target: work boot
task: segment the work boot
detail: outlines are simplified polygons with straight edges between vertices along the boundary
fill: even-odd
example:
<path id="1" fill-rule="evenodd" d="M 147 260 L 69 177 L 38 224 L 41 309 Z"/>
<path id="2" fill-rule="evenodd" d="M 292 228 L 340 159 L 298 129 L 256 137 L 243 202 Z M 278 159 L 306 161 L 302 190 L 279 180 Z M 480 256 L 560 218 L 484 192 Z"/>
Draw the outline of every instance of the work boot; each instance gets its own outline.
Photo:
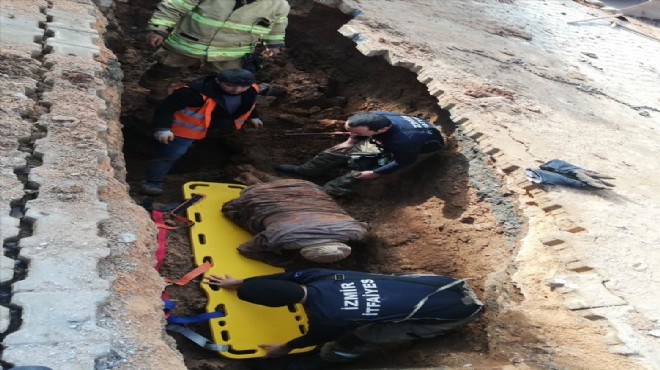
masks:
<path id="1" fill-rule="evenodd" d="M 361 172 L 357 171 L 352 171 L 349 173 L 345 174 L 330 181 L 323 185 L 323 190 L 327 193 L 333 197 L 342 197 L 350 194 L 354 192 L 354 188 L 360 181 L 355 176 Z"/>
<path id="2" fill-rule="evenodd" d="M 143 194 L 150 195 L 161 195 L 163 192 L 162 185 L 160 184 L 148 183 L 144 183 L 141 189 L 141 193 Z"/>
<path id="3" fill-rule="evenodd" d="M 147 101 L 154 104 L 157 104 L 163 101 L 167 98 L 169 94 L 167 89 L 151 89 L 149 93 L 146 98 Z"/>
<path id="4" fill-rule="evenodd" d="M 287 92 L 285 88 L 277 85 L 262 83 L 263 84 L 259 84 L 259 95 L 265 96 L 269 96 L 280 97 L 286 95 Z"/>

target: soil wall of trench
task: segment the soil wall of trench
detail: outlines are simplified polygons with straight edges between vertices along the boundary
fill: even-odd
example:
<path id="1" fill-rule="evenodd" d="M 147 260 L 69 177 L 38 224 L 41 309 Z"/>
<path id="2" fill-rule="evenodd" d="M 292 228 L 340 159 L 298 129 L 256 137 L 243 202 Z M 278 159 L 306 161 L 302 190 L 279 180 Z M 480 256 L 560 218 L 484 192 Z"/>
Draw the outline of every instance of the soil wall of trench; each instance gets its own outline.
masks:
<path id="1" fill-rule="evenodd" d="M 520 238 L 526 234 L 525 222 L 517 210 L 515 193 L 503 186 L 504 174 L 495 170 L 492 156 L 483 153 L 477 143 L 442 108 L 413 71 L 389 65 L 384 59 L 367 57 L 357 51 L 353 42 L 336 32 L 351 17 L 331 7 L 308 1 L 289 1 L 293 6 L 287 38 L 287 52 L 268 62 L 259 79 L 285 87 L 288 94 L 279 98 L 267 97 L 259 105 L 265 129 L 229 133 L 203 140 L 180 161 L 168 177 L 164 196 L 147 198 L 137 193 L 152 147 L 149 128 L 154 106 L 145 102 L 146 91 L 137 86 L 137 81 L 150 62 L 152 52 L 143 45 L 144 27 L 157 1 L 124 1 L 108 5 L 97 24 L 104 41 L 101 57 L 106 69 L 95 82 L 104 86 L 98 94 L 108 107 L 102 116 L 108 127 L 102 138 L 107 145 L 107 183 L 100 188 L 99 199 L 107 205 L 108 217 L 99 223 L 99 235 L 108 241 L 110 253 L 99 262 L 100 277 L 110 282 L 110 299 L 99 306 L 97 323 L 110 333 L 110 352 L 96 359 L 96 369 L 248 369 L 251 362 L 225 359 L 165 332 L 160 296 L 163 290 L 178 303 L 175 313 L 181 315 L 203 312 L 206 299 L 195 282 L 183 287 L 166 287 L 155 269 L 156 229 L 142 205 L 163 206 L 181 201 L 181 184 L 194 180 L 245 183 L 245 167 L 278 176 L 272 167 L 281 163 L 299 163 L 340 140 L 331 136 L 287 137 L 284 132 L 317 132 L 342 130 L 339 121 L 358 111 L 375 110 L 397 111 L 422 117 L 442 127 L 448 149 L 391 178 L 362 186 L 357 195 L 337 200 L 350 214 L 372 227 L 367 240 L 353 246 L 353 256 L 327 267 L 386 273 L 431 273 L 474 278 L 470 282 L 488 309 L 469 326 L 440 338 L 422 341 L 343 368 L 503 367 L 522 362 L 538 368 L 554 368 L 553 357 L 534 326 L 526 323 L 526 314 L 506 308 L 523 298 L 509 279 L 515 268 L 513 261 Z M 168 252 L 161 271 L 162 276 L 179 277 L 194 267 L 186 231 L 174 231 L 168 236 Z M 190 325 L 202 335 L 210 336 L 205 324 Z M 181 83 L 198 76 L 194 70 L 181 76 Z M 314 266 L 297 259 L 295 268 Z M 14 329 L 21 325 L 18 317 L 12 324 Z M 86 78 L 73 83 L 85 84 Z"/>

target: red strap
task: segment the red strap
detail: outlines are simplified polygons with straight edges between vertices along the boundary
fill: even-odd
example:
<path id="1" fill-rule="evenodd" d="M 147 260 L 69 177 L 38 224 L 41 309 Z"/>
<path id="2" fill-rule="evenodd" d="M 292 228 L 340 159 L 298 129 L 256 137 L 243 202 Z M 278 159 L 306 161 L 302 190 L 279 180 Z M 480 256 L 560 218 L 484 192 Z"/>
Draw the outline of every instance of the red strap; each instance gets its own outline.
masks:
<path id="1" fill-rule="evenodd" d="M 185 200 L 171 211 L 165 214 L 161 213 L 161 217 L 157 220 L 154 216 L 154 221 L 156 225 L 159 229 L 163 229 L 172 230 L 190 227 L 190 226 L 195 225 L 193 221 L 187 218 L 180 215 L 182 213 L 191 206 L 203 199 L 206 196 L 202 194 L 193 194 L 191 198 Z M 169 225 L 165 222 L 174 223 L 171 221 L 176 221 L 179 225 Z M 164 216 L 167 216 L 168 220 L 166 221 Z"/>
<path id="2" fill-rule="evenodd" d="M 157 227 L 161 230 L 165 229 L 168 230 L 173 230 L 185 228 L 192 226 L 195 223 L 189 219 L 175 214 L 169 213 L 167 215 L 169 219 L 175 220 L 180 223 L 177 225 L 169 225 L 165 223 L 164 217 L 162 217 L 160 222 L 154 220 Z"/>
<path id="3" fill-rule="evenodd" d="M 179 279 L 175 281 L 167 278 L 164 278 L 165 281 L 169 283 L 175 284 L 180 286 L 184 285 L 196 277 L 202 274 L 210 269 L 213 265 L 211 261 L 206 261 L 201 265 L 189 272 Z"/>
<path id="4" fill-rule="evenodd" d="M 167 232 L 165 228 L 158 228 L 157 241 L 158 247 L 155 253 L 155 256 L 157 260 L 156 265 L 154 266 L 157 271 L 159 271 L 163 262 L 165 256 L 166 242 L 166 236 Z M 152 218 L 156 224 L 164 224 L 163 214 L 161 211 L 153 210 L 152 213 Z"/>

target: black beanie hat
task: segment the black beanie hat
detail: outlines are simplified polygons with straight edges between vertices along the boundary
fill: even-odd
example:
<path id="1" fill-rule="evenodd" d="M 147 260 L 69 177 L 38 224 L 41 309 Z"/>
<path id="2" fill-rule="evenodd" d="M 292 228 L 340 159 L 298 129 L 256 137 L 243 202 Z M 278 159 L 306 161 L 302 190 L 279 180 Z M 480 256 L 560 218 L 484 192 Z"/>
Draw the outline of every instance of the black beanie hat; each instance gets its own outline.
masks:
<path id="1" fill-rule="evenodd" d="M 294 304 L 299 302 L 305 297 L 305 291 L 303 287 L 296 283 L 282 280 L 260 279 L 249 280 L 240 285 L 236 292 L 239 299 L 256 304 L 272 307 L 279 307 Z"/>
<path id="2" fill-rule="evenodd" d="M 387 118 L 381 115 L 373 113 L 358 113 L 353 115 L 348 118 L 349 126 L 353 127 L 356 126 L 366 126 L 370 128 L 377 127 L 381 128 L 386 127 L 391 125 L 391 121 Z"/>
<path id="3" fill-rule="evenodd" d="M 216 74 L 216 76 L 220 82 L 224 82 L 244 86 L 248 86 L 256 82 L 256 77 L 252 72 L 242 69 L 227 69 L 221 71 Z"/>

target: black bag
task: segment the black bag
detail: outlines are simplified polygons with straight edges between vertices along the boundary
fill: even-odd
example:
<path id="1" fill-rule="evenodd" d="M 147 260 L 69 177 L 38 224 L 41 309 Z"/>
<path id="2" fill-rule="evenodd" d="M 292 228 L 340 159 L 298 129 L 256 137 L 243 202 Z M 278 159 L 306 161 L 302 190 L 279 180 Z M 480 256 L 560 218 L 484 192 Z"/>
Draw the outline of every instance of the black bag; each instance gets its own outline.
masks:
<path id="1" fill-rule="evenodd" d="M 381 153 L 351 153 L 347 164 L 350 169 L 357 171 L 369 171 L 384 165 L 390 162 L 391 160 L 390 156 L 386 153 L 381 152 Z"/>

